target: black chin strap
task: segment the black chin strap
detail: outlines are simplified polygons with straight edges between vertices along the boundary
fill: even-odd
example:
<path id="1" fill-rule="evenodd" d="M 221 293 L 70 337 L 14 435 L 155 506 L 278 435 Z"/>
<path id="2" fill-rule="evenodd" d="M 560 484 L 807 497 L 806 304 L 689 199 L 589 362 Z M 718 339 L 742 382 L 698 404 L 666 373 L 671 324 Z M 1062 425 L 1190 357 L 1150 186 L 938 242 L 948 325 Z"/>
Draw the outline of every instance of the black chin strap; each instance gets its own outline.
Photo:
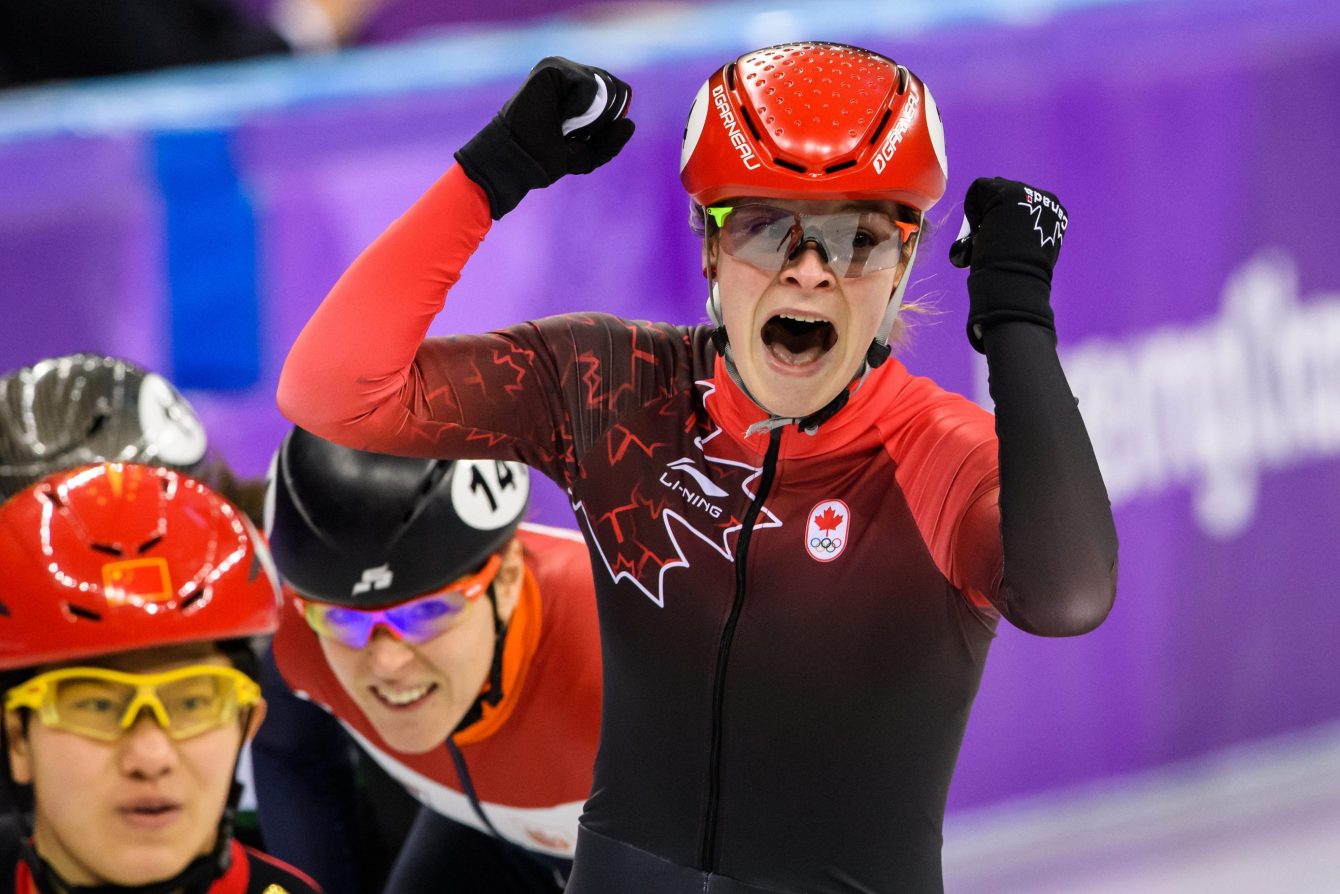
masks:
<path id="1" fill-rule="evenodd" d="M 503 698 L 503 657 L 507 626 L 502 620 L 498 606 L 494 583 L 490 582 L 487 593 L 492 609 L 494 623 L 495 641 L 494 653 L 486 687 L 479 694 L 453 731 L 452 735 L 465 729 L 481 719 L 485 705 L 495 708 Z"/>
<path id="2" fill-rule="evenodd" d="M 819 426 L 828 421 L 848 403 L 850 396 L 849 388 L 844 388 L 829 402 L 817 411 L 796 421 L 800 430 L 808 434 L 813 434 Z"/>
<path id="3" fill-rule="evenodd" d="M 719 325 L 711 330 L 710 337 L 713 344 L 718 354 L 723 357 L 727 355 L 728 335 L 724 325 Z"/>

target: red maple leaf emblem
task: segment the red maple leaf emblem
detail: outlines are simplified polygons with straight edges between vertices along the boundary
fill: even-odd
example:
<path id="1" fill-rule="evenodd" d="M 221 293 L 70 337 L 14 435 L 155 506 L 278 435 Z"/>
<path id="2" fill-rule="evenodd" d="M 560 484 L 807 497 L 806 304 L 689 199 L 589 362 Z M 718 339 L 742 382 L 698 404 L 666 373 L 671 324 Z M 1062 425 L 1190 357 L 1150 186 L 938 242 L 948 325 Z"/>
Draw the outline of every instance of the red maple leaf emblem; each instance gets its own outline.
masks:
<path id="1" fill-rule="evenodd" d="M 828 507 L 818 516 L 814 520 L 819 529 L 826 532 L 834 530 L 843 522 L 843 516 L 836 513 L 832 507 Z"/>

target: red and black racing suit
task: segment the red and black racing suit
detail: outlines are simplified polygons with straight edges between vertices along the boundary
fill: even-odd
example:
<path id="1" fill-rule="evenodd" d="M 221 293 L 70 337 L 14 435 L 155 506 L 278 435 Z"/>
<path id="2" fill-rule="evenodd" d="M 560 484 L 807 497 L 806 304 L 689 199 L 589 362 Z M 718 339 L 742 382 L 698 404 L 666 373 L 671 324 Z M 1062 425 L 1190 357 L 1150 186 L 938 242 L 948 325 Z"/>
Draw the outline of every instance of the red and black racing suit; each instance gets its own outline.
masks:
<path id="1" fill-rule="evenodd" d="M 484 456 L 526 461 L 567 488 L 596 571 L 605 680 L 601 743 L 569 893 L 792 892 L 939 892 L 942 818 L 951 774 L 997 619 L 1049 636 L 1080 633 L 1098 624 L 1110 609 L 1115 583 L 1116 544 L 1110 509 L 1081 419 L 1056 357 L 1054 333 L 1028 323 L 1002 323 L 985 334 L 996 418 L 891 360 L 867 376 L 845 407 L 811 437 L 790 426 L 747 436 L 764 414 L 730 381 L 704 327 L 638 323 L 596 313 L 565 314 L 486 334 L 424 340 L 425 331 L 492 221 L 484 194 L 455 166 L 351 266 L 308 324 L 289 356 L 280 384 L 280 408 L 299 425 L 348 446 L 430 457 Z"/>
<path id="2" fill-rule="evenodd" d="M 270 711 L 252 747 L 260 814 L 268 846 L 282 857 L 311 867 L 313 874 L 356 889 L 356 881 L 338 878 L 340 851 L 360 847 L 348 830 L 354 823 L 323 790 L 343 777 L 347 784 L 350 767 L 330 767 L 330 757 L 312 773 L 313 754 L 329 750 L 331 730 L 311 723 L 308 713 L 275 688 L 283 685 L 332 714 L 365 752 L 424 805 L 393 868 L 388 891 L 416 892 L 427 890 L 560 891 L 577 843 L 577 819 L 590 788 L 600 720 L 601 682 L 595 601 L 586 550 L 573 532 L 524 524 L 515 533 L 523 548 L 524 574 L 502 648 L 502 700 L 483 707 L 480 719 L 454 732 L 442 746 L 420 754 L 399 752 L 384 740 L 331 670 L 317 636 L 288 600 L 273 642 L 273 657 L 284 682 L 263 677 Z M 472 828 L 516 847 L 500 849 L 460 828 Z"/>

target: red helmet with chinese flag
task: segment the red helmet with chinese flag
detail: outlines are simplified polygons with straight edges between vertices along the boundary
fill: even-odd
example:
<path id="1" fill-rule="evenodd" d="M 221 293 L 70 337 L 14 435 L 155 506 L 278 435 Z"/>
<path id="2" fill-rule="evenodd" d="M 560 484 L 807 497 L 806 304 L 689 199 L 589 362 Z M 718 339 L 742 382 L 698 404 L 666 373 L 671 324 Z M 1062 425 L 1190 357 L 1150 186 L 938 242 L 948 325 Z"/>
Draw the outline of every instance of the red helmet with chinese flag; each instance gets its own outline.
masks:
<path id="1" fill-rule="evenodd" d="M 263 540 L 239 509 L 198 481 L 176 471 L 130 463 L 102 463 L 54 474 L 18 493 L 0 506 L 0 671 L 179 643 L 229 640 L 273 632 L 278 622 L 278 579 Z"/>
<path id="2" fill-rule="evenodd" d="M 753 51 L 722 67 L 701 88 L 690 111 L 681 153 L 681 182 L 700 207 L 739 197 L 827 200 L 893 200 L 924 214 L 945 192 L 947 172 L 942 123 L 929 88 L 907 68 L 878 53 L 846 45 L 804 41 Z"/>

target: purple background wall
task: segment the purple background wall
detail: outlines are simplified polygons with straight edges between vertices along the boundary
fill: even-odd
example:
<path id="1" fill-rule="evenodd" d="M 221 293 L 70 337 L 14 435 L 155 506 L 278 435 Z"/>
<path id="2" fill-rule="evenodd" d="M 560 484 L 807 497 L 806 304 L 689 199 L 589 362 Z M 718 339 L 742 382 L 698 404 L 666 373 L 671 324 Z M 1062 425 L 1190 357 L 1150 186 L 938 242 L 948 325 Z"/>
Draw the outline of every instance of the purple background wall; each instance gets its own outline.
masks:
<path id="1" fill-rule="evenodd" d="M 588 18 L 592 19 L 637 13 L 654 5 L 681 6 L 705 2 L 701 0 L 678 2 L 635 0 L 491 0 L 487 3 L 434 0 L 370 0 L 364 8 L 367 12 L 353 39 L 359 43 L 376 43 L 402 40 L 408 37 L 473 25 L 493 25 L 523 22 L 560 16 Z M 237 4 L 261 18 L 276 6 L 277 0 L 236 0 Z"/>
<path id="2" fill-rule="evenodd" d="M 1073 220 L 1054 288 L 1064 359 L 1105 467 L 1122 542 L 1120 593 L 1112 619 L 1091 637 L 1046 641 L 1002 630 L 968 732 L 951 803 L 961 807 L 1157 765 L 1239 741 L 1340 718 L 1340 676 L 1330 664 L 1340 626 L 1334 557 L 1340 525 L 1340 260 L 1332 234 L 1340 187 L 1335 171 L 1340 134 L 1340 7 L 1328 0 L 1229 3 L 1115 4 L 1018 24 L 980 24 L 894 36 L 796 31 L 859 42 L 909 63 L 934 89 L 946 123 L 951 181 L 940 232 L 919 263 L 913 293 L 934 298 L 942 313 L 917 329 L 905 362 L 950 387 L 980 396 L 982 371 L 963 339 L 964 277 L 943 259 L 970 178 L 997 174 L 1037 182 L 1062 196 Z M 465 86 L 266 105 L 235 115 L 224 130 L 239 188 L 254 216 L 261 380 L 251 389 L 191 391 L 218 447 L 243 474 L 259 474 L 286 426 L 273 407 L 273 388 L 286 348 L 346 263 L 448 165 L 452 153 L 515 88 L 513 77 Z M 174 374 L 169 324 L 179 271 L 169 271 L 169 205 L 154 174 L 161 133 L 104 127 L 0 139 L 0 368 L 82 348 L 117 353 Z M 634 85 L 638 137 L 609 167 L 535 195 L 496 229 L 470 264 L 435 331 L 480 329 L 562 310 L 598 308 L 636 318 L 700 320 L 703 283 L 676 176 L 679 138 L 688 102 L 712 67 L 751 44 L 742 36 L 732 51 L 630 64 L 618 47 L 585 60 L 609 65 Z M 536 520 L 572 526 L 553 488 L 537 499 Z M 517 69 L 555 48 L 535 39 Z M 210 351 L 208 331 L 195 333 L 192 350 Z M 0 130 L 16 107 L 0 101 Z"/>

